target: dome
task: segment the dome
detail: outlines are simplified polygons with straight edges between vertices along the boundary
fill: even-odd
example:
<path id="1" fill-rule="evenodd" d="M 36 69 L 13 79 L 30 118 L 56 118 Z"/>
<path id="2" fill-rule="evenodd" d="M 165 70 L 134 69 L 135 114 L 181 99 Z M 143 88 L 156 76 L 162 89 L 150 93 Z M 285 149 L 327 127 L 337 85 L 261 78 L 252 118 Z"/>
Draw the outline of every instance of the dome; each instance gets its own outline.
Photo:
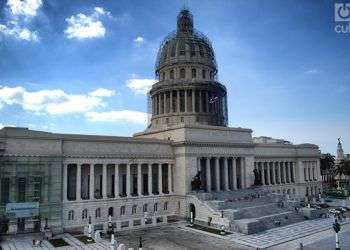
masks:
<path id="1" fill-rule="evenodd" d="M 159 76 L 159 72 L 165 67 L 181 63 L 196 63 L 208 66 L 213 69 L 213 74 L 216 75 L 217 71 L 217 67 L 213 48 L 209 39 L 203 34 L 193 28 L 193 17 L 189 10 L 184 9 L 177 15 L 177 30 L 170 33 L 163 41 L 160 46 L 157 57 L 155 68 L 156 75 Z"/>

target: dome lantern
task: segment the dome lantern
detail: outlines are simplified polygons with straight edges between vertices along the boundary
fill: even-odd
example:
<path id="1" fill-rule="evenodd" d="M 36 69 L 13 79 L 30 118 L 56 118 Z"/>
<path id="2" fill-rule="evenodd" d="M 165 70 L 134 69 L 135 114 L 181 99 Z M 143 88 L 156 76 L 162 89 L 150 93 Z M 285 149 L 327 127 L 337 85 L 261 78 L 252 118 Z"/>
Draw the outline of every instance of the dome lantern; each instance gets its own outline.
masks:
<path id="1" fill-rule="evenodd" d="M 187 34 L 192 34 L 193 32 L 193 17 L 189 10 L 188 9 L 184 9 L 178 14 L 177 19 L 177 33 L 178 35 Z"/>

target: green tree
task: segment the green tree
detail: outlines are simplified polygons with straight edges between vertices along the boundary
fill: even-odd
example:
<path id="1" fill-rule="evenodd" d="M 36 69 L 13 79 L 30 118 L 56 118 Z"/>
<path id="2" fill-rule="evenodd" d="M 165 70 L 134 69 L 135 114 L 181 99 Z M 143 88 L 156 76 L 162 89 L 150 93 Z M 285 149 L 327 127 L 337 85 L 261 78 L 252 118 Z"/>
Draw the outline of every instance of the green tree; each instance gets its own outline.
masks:
<path id="1" fill-rule="evenodd" d="M 326 153 L 328 154 L 324 154 L 321 158 L 320 163 L 321 170 L 328 170 L 333 169 L 333 168 L 335 164 L 335 156 L 329 153 Z"/>
<path id="2" fill-rule="evenodd" d="M 339 180 L 341 184 L 342 181 L 342 176 L 349 175 L 350 175 L 350 160 L 344 159 L 337 164 L 335 170 L 335 174 L 339 176 Z"/>

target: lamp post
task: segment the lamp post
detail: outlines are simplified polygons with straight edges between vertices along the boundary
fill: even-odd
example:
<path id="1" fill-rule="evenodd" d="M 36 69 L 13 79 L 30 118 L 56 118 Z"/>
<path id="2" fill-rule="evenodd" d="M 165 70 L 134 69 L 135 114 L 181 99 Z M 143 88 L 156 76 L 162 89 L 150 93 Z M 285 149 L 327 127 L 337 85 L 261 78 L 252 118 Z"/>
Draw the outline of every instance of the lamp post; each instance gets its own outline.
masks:
<path id="1" fill-rule="evenodd" d="M 92 240 L 92 227 L 91 220 L 91 216 L 89 216 L 88 232 L 88 237 L 87 241 L 91 242 Z"/>
<path id="2" fill-rule="evenodd" d="M 139 249 L 140 250 L 142 250 L 143 247 L 142 242 L 142 238 L 140 235 L 139 240 L 139 247 L 138 245 Z"/>
<path id="3" fill-rule="evenodd" d="M 338 222 L 336 218 L 335 217 L 335 222 L 333 224 L 333 228 L 335 232 L 336 246 L 335 250 L 336 248 L 336 250 L 340 250 L 339 244 L 339 240 L 338 233 L 339 232 L 341 228 L 339 223 Z"/>

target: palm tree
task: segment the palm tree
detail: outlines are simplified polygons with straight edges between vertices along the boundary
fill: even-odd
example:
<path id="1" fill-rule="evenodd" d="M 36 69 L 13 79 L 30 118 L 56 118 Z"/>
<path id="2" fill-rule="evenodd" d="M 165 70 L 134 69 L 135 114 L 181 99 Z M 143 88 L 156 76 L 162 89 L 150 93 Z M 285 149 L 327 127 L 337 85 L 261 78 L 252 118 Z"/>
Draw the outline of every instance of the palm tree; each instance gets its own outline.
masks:
<path id="1" fill-rule="evenodd" d="M 339 176 L 339 181 L 342 182 L 342 175 L 346 176 L 350 175 L 350 160 L 347 160 L 343 159 L 337 164 L 335 170 L 335 174 Z"/>

